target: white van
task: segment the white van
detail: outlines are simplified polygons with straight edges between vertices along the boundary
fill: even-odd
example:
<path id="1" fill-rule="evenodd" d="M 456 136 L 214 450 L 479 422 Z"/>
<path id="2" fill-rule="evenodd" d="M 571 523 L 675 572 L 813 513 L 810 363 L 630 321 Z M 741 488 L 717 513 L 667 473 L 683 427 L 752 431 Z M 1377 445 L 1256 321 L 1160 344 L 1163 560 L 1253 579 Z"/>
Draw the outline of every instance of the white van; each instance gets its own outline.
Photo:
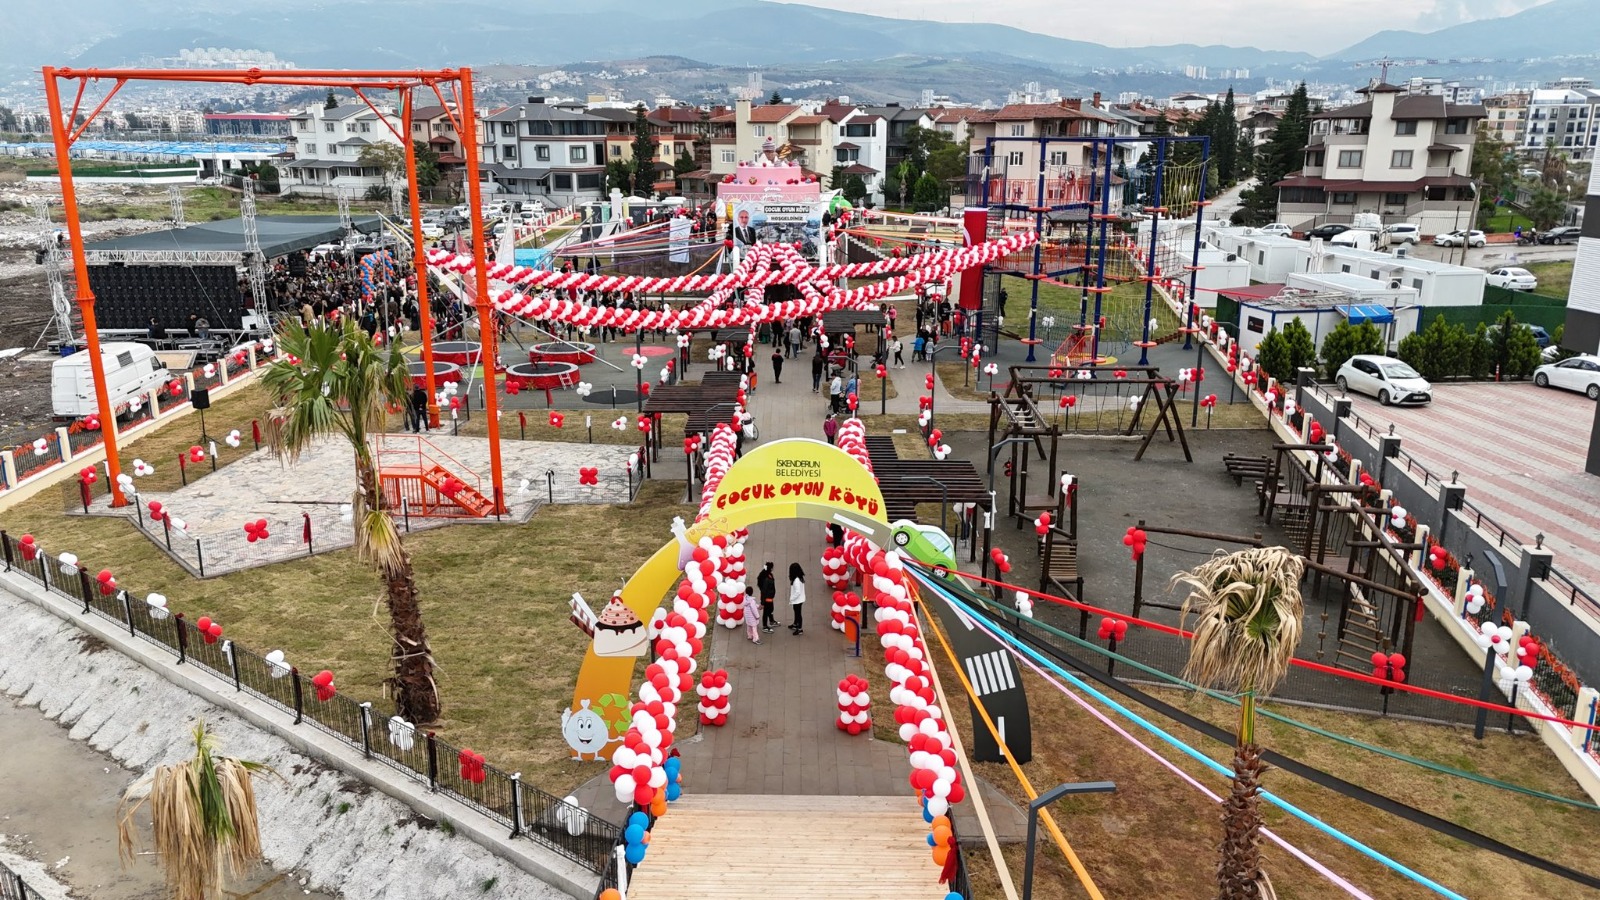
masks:
<path id="1" fill-rule="evenodd" d="M 169 380 L 168 371 L 152 349 L 140 343 L 118 342 L 102 344 L 101 351 L 107 391 L 112 407 L 120 406 L 131 398 L 161 387 Z M 78 418 L 99 412 L 90 358 L 85 350 L 57 360 L 52 364 L 52 404 L 54 416 L 65 419 Z"/>
<path id="2" fill-rule="evenodd" d="M 1360 228 L 1351 228 L 1332 237 L 1327 243 L 1331 246 L 1347 247 L 1362 250 L 1376 250 L 1388 245 L 1384 233 Z"/>

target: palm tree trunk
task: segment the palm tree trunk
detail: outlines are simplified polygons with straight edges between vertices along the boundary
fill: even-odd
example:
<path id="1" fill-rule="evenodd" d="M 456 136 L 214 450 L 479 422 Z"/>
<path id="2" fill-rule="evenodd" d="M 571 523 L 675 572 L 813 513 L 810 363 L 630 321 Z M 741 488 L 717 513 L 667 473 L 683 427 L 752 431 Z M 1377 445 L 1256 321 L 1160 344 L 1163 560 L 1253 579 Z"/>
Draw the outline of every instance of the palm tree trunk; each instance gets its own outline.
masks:
<path id="1" fill-rule="evenodd" d="M 1230 793 L 1224 802 L 1222 818 L 1224 830 L 1218 873 L 1219 900 L 1257 900 L 1272 896 L 1261 868 L 1259 837 L 1262 825 L 1259 808 L 1259 794 L 1262 771 L 1261 751 L 1254 741 L 1254 695 L 1247 690 L 1241 697 L 1239 723 L 1233 763 L 1234 772 Z"/>
<path id="2" fill-rule="evenodd" d="M 414 570 L 409 554 L 402 545 L 384 503 L 376 467 L 370 454 L 357 452 L 356 461 L 364 502 L 388 520 L 388 530 L 393 536 L 393 547 L 379 557 L 378 570 L 385 583 L 386 601 L 391 620 L 393 675 L 390 680 L 399 714 L 410 723 L 423 724 L 437 721 L 441 707 L 436 685 L 432 677 L 433 661 L 421 615 Z M 358 521 L 363 511 L 357 507 Z"/>
<path id="3" fill-rule="evenodd" d="M 418 724 L 432 723 L 438 720 L 441 706 L 435 682 L 432 677 L 433 661 L 421 615 L 413 567 L 408 551 L 400 549 L 401 564 L 383 573 L 394 641 L 392 651 L 395 672 L 393 677 L 400 714 L 408 721 Z"/>

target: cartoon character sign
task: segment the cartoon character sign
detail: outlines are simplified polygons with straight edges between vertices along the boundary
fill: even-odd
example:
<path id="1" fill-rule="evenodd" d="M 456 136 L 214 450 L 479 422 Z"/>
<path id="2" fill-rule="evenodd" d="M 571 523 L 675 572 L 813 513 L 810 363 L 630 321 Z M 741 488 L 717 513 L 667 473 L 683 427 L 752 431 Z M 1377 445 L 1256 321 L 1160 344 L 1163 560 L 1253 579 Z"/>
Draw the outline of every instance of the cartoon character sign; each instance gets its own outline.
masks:
<path id="1" fill-rule="evenodd" d="M 567 742 L 579 759 L 598 759 L 605 746 L 611 741 L 610 728 L 604 718 L 597 712 L 591 709 L 589 700 L 581 701 L 582 708 L 576 712 L 566 709 L 562 715 L 562 733 Z"/>

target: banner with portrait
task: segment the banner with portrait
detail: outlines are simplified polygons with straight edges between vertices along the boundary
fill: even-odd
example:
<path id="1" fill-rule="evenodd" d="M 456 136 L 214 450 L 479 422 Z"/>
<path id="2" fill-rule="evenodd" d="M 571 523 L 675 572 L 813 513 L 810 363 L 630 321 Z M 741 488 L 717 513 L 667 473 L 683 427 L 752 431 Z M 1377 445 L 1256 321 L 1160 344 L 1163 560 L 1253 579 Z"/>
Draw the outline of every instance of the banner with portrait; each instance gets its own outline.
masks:
<path id="1" fill-rule="evenodd" d="M 822 218 L 826 208 L 826 203 L 767 200 L 742 200 L 729 203 L 730 231 L 735 245 L 741 252 L 750 245 L 756 243 L 799 243 L 799 250 L 805 257 L 821 262 L 820 256 L 825 248 L 822 233 Z"/>

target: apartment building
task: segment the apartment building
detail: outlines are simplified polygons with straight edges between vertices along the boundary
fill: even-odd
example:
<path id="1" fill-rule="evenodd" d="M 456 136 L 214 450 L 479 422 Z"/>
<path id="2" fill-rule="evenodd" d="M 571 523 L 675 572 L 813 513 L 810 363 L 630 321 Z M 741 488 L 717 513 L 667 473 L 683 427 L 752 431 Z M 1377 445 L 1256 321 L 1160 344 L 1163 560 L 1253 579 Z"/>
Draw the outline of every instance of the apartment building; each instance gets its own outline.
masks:
<path id="1" fill-rule="evenodd" d="M 528 101 L 499 110 L 484 118 L 480 176 L 489 192 L 513 197 L 538 197 L 549 207 L 563 207 L 602 198 L 610 119 L 591 114 L 580 104 L 551 104 L 541 97 L 530 97 Z"/>
<path id="2" fill-rule="evenodd" d="M 1564 347 L 1592 354 L 1600 353 L 1600 166 L 1592 167 L 1590 180 L 1587 188 L 1582 230 L 1570 288 L 1563 342 Z"/>
<path id="3" fill-rule="evenodd" d="M 360 165 L 359 158 L 370 145 L 385 143 L 399 145 L 396 136 L 402 125 L 393 109 L 378 107 L 379 113 L 365 104 L 348 104 L 330 108 L 314 106 L 288 116 L 289 132 L 287 138 L 294 158 L 282 167 L 280 181 L 283 194 L 311 194 L 331 196 L 341 193 L 360 198 L 371 188 L 386 186 L 385 174 L 380 167 Z"/>
<path id="4" fill-rule="evenodd" d="M 1484 99 L 1487 115 L 1485 127 L 1489 135 L 1513 147 L 1523 146 L 1531 95 L 1528 91 L 1513 91 Z"/>
<path id="5" fill-rule="evenodd" d="M 1484 106 L 1453 104 L 1441 96 L 1408 94 L 1395 85 L 1375 83 L 1358 91 L 1366 100 L 1313 115 L 1303 168 L 1276 184 L 1279 189 L 1278 219 L 1301 231 L 1322 222 L 1349 221 L 1356 213 L 1375 213 L 1388 222 L 1412 221 L 1428 235 L 1469 227 L 1477 202 L 1469 173 L 1477 126 L 1487 116 Z"/>
<path id="6" fill-rule="evenodd" d="M 1047 141 L 1051 138 L 1094 138 L 1131 137 L 1140 133 L 1139 119 L 1096 107 L 1095 102 L 1074 98 L 1043 104 L 1014 104 L 970 120 L 968 179 L 963 191 L 966 204 L 1048 205 L 1096 202 L 1106 182 L 1103 172 L 1108 163 L 1099 144 L 1087 141 Z M 1110 167 L 1131 166 L 1137 161 L 1137 145 L 1114 144 L 1109 161 Z M 1040 198 L 1038 184 L 1042 174 L 1045 194 Z M 1113 197 L 1120 202 L 1121 191 L 1113 190 Z"/>
<path id="7" fill-rule="evenodd" d="M 1564 150 L 1573 160 L 1592 160 L 1600 137 L 1600 91 L 1587 87 L 1559 87 L 1532 91 L 1528 105 L 1527 124 L 1520 146 L 1525 151 L 1539 151 L 1550 146 Z"/>

